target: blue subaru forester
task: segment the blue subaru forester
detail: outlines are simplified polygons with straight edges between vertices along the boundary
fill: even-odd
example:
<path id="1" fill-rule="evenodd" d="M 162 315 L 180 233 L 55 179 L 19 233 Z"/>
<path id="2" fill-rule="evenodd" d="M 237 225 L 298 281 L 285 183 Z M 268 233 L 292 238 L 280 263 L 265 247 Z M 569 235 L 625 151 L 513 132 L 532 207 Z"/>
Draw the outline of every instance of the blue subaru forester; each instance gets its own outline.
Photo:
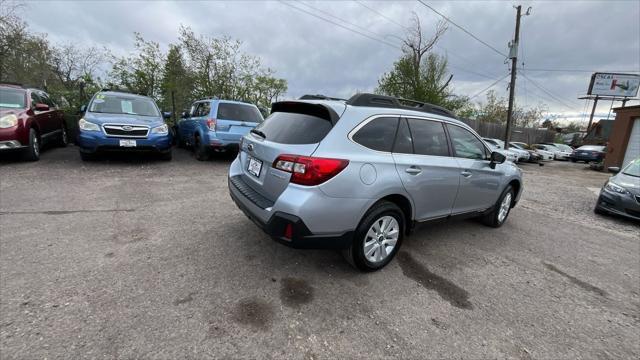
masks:
<path id="1" fill-rule="evenodd" d="M 161 113 L 153 99 L 145 96 L 115 91 L 101 91 L 94 95 L 87 108 L 80 109 L 85 113 L 78 123 L 79 130 L 77 142 L 82 160 L 91 160 L 97 153 L 113 151 L 142 151 L 159 153 L 163 160 L 171 160 L 172 155 L 171 150 L 172 141 L 168 126 L 163 119 L 171 115 Z"/>
<path id="2" fill-rule="evenodd" d="M 178 145 L 182 147 L 193 147 L 197 160 L 207 160 L 212 152 L 237 151 L 241 137 L 247 134 L 260 123 L 264 120 L 258 108 L 252 104 L 234 101 L 214 99 L 205 99 L 194 102 L 189 112 L 184 114 L 177 127 Z"/>

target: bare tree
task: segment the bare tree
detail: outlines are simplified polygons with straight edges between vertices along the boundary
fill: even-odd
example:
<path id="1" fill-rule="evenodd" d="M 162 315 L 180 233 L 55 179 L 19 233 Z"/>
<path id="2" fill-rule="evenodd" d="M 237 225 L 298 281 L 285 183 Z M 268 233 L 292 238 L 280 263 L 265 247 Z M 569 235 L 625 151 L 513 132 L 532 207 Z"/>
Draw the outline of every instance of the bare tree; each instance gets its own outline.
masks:
<path id="1" fill-rule="evenodd" d="M 407 31 L 407 35 L 403 43 L 403 51 L 410 56 L 414 75 L 414 86 L 418 85 L 420 81 L 420 68 L 422 64 L 423 57 L 428 54 L 448 29 L 447 23 L 443 20 L 439 21 L 436 25 L 434 34 L 430 37 L 427 37 L 423 34 L 420 19 L 414 11 L 412 21 L 412 25 Z M 444 86 L 445 88 L 451 80 L 451 76 Z"/>

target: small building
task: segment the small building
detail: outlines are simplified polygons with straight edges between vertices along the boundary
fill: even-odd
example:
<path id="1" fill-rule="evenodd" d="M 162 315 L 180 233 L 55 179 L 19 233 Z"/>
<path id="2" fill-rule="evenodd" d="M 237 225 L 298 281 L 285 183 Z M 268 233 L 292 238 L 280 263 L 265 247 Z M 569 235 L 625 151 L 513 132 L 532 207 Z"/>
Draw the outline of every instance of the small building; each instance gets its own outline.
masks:
<path id="1" fill-rule="evenodd" d="M 617 114 L 612 127 L 607 145 L 607 152 L 604 165 L 605 167 L 623 167 L 631 161 L 640 157 L 640 105 L 614 108 L 613 111 Z"/>
<path id="2" fill-rule="evenodd" d="M 608 142 L 615 120 L 611 120 L 601 119 L 590 128 L 587 133 L 584 139 L 583 143 L 591 145 L 604 145 Z"/>

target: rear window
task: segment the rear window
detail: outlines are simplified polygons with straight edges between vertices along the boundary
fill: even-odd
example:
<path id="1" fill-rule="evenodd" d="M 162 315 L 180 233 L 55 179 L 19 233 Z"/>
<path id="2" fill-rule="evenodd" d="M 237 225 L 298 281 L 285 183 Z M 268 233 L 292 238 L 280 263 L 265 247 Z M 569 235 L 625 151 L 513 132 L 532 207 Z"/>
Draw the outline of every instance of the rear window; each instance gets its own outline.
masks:
<path id="1" fill-rule="evenodd" d="M 224 120 L 231 120 L 249 122 L 259 123 L 263 121 L 262 116 L 258 109 L 252 106 L 248 105 L 237 104 L 229 103 L 220 103 L 218 106 L 217 119 Z"/>
<path id="2" fill-rule="evenodd" d="M 7 88 L 0 88 L 0 108 L 11 108 L 22 109 L 26 108 L 26 100 L 25 95 L 27 93 L 23 90 Z"/>
<path id="3" fill-rule="evenodd" d="M 391 152 L 396 134 L 398 118 L 380 117 L 369 122 L 360 129 L 353 135 L 352 139 L 356 142 L 368 148 L 379 151 L 387 152 Z"/>
<path id="4" fill-rule="evenodd" d="M 310 144 L 319 143 L 328 133 L 332 128 L 332 123 L 328 120 L 310 115 L 288 112 L 275 112 L 255 128 L 263 133 L 268 141 L 285 144 Z"/>

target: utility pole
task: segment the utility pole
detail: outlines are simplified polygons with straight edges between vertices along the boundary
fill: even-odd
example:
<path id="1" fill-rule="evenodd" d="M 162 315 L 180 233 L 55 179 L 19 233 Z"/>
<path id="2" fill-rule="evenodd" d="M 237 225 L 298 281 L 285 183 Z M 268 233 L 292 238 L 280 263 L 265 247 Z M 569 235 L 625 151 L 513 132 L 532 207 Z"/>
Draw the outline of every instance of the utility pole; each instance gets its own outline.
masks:
<path id="1" fill-rule="evenodd" d="M 587 130 L 584 137 L 582 138 L 586 138 L 589 133 L 592 126 L 594 114 L 596 109 L 599 98 L 597 94 L 594 99 L 594 101 L 587 128 Z"/>
<path id="2" fill-rule="evenodd" d="M 514 99 L 517 67 L 517 57 L 519 41 L 520 22 L 522 6 L 520 5 L 516 6 L 517 11 L 516 22 L 514 41 L 510 45 L 510 51 L 509 56 L 512 60 L 511 71 L 511 77 L 509 89 L 509 102 L 505 135 L 504 139 L 505 149 L 508 149 L 511 136 L 511 129 L 513 118 Z M 529 15 L 531 8 L 529 7 L 525 15 Z"/>

